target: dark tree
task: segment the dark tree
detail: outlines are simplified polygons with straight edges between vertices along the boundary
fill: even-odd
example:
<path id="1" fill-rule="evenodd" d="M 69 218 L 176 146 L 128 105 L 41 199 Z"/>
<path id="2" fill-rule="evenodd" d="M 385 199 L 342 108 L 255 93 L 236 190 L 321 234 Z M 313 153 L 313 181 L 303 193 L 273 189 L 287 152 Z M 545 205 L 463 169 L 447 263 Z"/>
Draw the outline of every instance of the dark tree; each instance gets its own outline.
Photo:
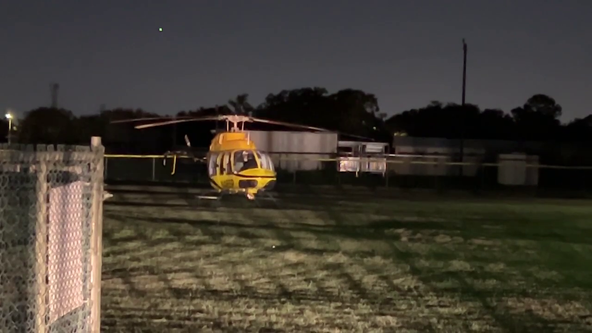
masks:
<path id="1" fill-rule="evenodd" d="M 481 112 L 479 118 L 478 133 L 475 138 L 495 140 L 512 139 L 515 135 L 514 121 L 510 115 L 498 109 L 486 109 Z"/>
<path id="2" fill-rule="evenodd" d="M 364 92 L 360 90 L 346 89 L 329 95 L 325 88 L 317 87 L 284 90 L 277 94 L 269 94 L 264 102 L 257 109 L 257 115 L 260 117 L 335 130 L 344 133 L 372 138 L 389 137 L 384 121 L 379 113 L 379 108 L 376 96 Z"/>
<path id="3" fill-rule="evenodd" d="M 394 133 L 420 137 L 429 137 L 477 139 L 559 141 L 585 142 L 592 139 L 592 115 L 563 125 L 559 121 L 563 108 L 552 97 L 542 94 L 533 95 L 521 106 L 513 109 L 509 114 L 497 109 L 480 110 L 479 106 L 468 104 L 464 106 L 453 103 L 431 102 L 426 106 L 401 112 L 388 118 L 380 109 L 377 97 L 373 94 L 355 89 L 344 89 L 331 94 L 323 87 L 304 87 L 269 94 L 263 103 L 255 107 L 248 102 L 249 94 L 241 94 L 229 100 L 227 104 L 182 111 L 171 117 L 190 116 L 202 117 L 229 114 L 252 114 L 257 117 L 324 128 L 342 133 L 372 138 L 384 142 L 391 142 Z M 183 136 L 187 135 L 196 146 L 207 147 L 216 129 L 225 129 L 225 122 L 187 122 L 144 130 L 134 130 L 134 124 L 110 124 L 115 120 L 156 117 L 160 116 L 140 109 L 116 109 L 103 111 L 98 114 L 75 117 L 71 111 L 62 109 L 38 108 L 27 113 L 19 125 L 18 140 L 24 143 L 43 143 L 88 144 L 90 136 L 100 135 L 109 150 L 125 153 L 161 153 L 184 143 Z M 0 120 L 0 136 L 5 142 L 8 125 L 5 120 Z M 269 129 L 283 129 L 276 126 L 267 127 L 248 124 L 246 128 Z"/>
<path id="4" fill-rule="evenodd" d="M 234 99 L 229 99 L 228 104 L 232 107 L 231 111 L 235 114 L 240 114 L 247 115 L 255 110 L 255 109 L 248 101 L 248 94 L 240 94 Z"/>
<path id="5" fill-rule="evenodd" d="M 561 116 L 562 110 L 561 106 L 557 104 L 555 100 L 547 95 L 537 94 L 528 99 L 526 103 L 521 107 L 516 108 L 511 111 L 513 117 L 516 124 L 517 137 L 521 140 L 548 140 L 557 139 L 560 132 L 560 122 L 558 118 Z"/>
<path id="6" fill-rule="evenodd" d="M 75 122 L 75 117 L 72 112 L 68 110 L 43 107 L 27 112 L 20 125 L 18 139 L 20 143 L 43 144 L 76 144 L 79 140 L 78 129 Z"/>
<path id="7" fill-rule="evenodd" d="M 125 109 L 120 108 L 101 112 L 98 118 L 96 118 L 99 123 L 96 128 L 97 131 L 104 133 L 104 142 L 114 151 L 120 152 L 129 149 L 129 153 L 156 153 L 164 151 L 165 147 L 170 146 L 171 144 L 170 136 L 166 137 L 163 132 L 162 128 L 155 128 L 139 130 L 134 129 L 134 126 L 142 123 L 133 123 L 111 124 L 111 122 L 117 120 L 147 118 L 159 117 L 160 115 L 153 113 L 147 112 L 141 109 Z"/>

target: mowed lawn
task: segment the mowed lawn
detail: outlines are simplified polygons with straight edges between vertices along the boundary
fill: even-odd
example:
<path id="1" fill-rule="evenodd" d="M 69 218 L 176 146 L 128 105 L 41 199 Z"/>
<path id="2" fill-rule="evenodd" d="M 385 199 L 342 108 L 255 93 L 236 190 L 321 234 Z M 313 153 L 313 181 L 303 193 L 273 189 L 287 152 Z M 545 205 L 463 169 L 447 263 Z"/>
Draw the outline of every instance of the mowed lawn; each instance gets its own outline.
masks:
<path id="1" fill-rule="evenodd" d="M 117 193 L 105 204 L 102 315 L 103 330 L 107 332 L 519 332 L 569 332 L 592 331 L 592 206 L 590 202 L 526 200 L 519 202 L 502 201 L 410 200 L 379 199 L 370 195 L 358 196 L 338 195 L 331 197 L 316 195 L 283 198 L 277 203 L 281 209 L 261 207 L 245 202 L 226 202 L 220 208 L 207 203 L 198 208 L 191 196 Z"/>

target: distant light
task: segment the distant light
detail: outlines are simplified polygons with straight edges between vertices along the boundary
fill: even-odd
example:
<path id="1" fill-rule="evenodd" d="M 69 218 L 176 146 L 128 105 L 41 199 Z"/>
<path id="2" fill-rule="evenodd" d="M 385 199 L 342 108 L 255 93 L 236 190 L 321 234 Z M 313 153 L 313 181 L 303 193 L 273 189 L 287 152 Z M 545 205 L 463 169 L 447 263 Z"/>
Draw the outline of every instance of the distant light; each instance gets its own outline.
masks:
<path id="1" fill-rule="evenodd" d="M 162 32 L 163 30 L 162 26 L 160 29 L 159 27 L 159 32 Z"/>
<path id="2" fill-rule="evenodd" d="M 6 113 L 5 116 L 6 119 L 12 119 L 13 118 L 12 114 L 8 113 Z"/>

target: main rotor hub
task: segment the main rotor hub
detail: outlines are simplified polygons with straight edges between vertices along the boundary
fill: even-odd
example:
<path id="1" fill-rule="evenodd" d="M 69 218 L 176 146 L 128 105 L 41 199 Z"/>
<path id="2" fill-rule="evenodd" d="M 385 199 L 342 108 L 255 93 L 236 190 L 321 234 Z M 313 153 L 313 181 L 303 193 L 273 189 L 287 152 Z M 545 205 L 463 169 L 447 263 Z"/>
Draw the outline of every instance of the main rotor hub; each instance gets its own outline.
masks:
<path id="1" fill-rule="evenodd" d="M 229 131 L 234 132 L 244 131 L 244 123 L 246 122 L 250 122 L 252 121 L 250 117 L 245 116 L 241 115 L 226 115 L 222 116 L 222 118 L 227 121 L 227 130 L 231 130 Z M 232 127 L 230 128 L 228 123 L 232 123 Z M 243 124 L 239 127 L 239 123 Z"/>

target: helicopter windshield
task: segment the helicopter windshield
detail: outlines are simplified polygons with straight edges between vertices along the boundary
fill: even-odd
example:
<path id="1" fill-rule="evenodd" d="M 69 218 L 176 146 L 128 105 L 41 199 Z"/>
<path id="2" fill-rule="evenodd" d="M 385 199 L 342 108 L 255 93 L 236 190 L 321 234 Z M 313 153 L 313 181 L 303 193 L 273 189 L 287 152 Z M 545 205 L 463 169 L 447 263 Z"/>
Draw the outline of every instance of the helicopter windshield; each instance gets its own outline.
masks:
<path id="1" fill-rule="evenodd" d="M 270 157 L 266 154 L 261 152 L 256 152 L 258 158 L 262 169 L 269 170 L 273 171 L 274 169 L 273 164 Z"/>
<path id="2" fill-rule="evenodd" d="M 258 168 L 259 166 L 252 151 L 236 151 L 234 154 L 234 171 L 239 172 L 246 170 Z"/>

